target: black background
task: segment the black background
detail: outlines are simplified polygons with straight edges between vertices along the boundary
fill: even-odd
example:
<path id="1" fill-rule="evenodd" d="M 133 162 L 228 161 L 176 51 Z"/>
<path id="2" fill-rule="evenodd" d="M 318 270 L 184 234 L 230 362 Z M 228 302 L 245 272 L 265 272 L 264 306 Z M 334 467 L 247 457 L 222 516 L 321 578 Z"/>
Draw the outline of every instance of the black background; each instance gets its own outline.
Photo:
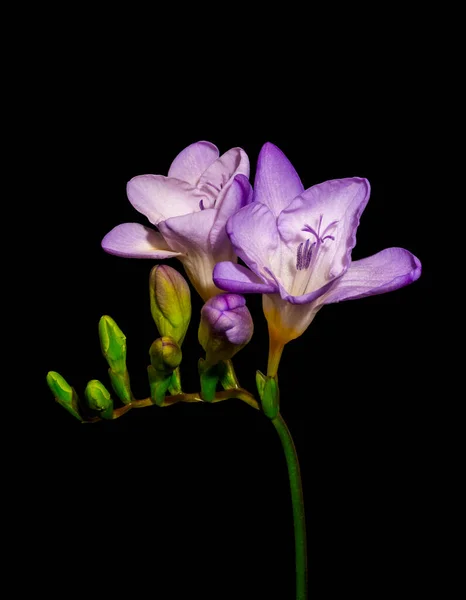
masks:
<path id="1" fill-rule="evenodd" d="M 53 550 L 35 577 L 54 595 L 73 589 L 128 593 L 133 598 L 157 597 L 165 599 L 188 597 L 292 598 L 294 581 L 292 521 L 285 463 L 275 430 L 265 417 L 235 399 L 215 406 L 191 405 L 135 410 L 114 422 L 81 425 L 54 402 L 44 380 L 48 370 L 58 370 L 81 395 L 88 380 L 98 378 L 109 386 L 96 328 L 101 314 L 111 314 L 127 336 L 129 368 L 136 397 L 147 397 L 148 348 L 157 335 L 150 313 L 147 284 L 152 261 L 117 258 L 100 249 L 101 238 L 118 223 L 145 220 L 126 200 L 125 184 L 132 176 L 148 173 L 166 174 L 173 157 L 188 144 L 203 139 L 216 143 L 221 152 L 240 145 L 250 156 L 253 178 L 258 151 L 267 140 L 279 146 L 295 166 L 306 188 L 331 178 L 362 176 L 372 183 L 371 198 L 361 220 L 353 259 L 363 258 L 391 246 L 402 246 L 420 257 L 424 273 L 415 284 L 389 294 L 323 307 L 304 336 L 286 346 L 279 371 L 283 415 L 294 437 L 301 462 L 308 532 L 310 589 L 314 598 L 333 598 L 350 589 L 363 599 L 417 589 L 432 582 L 428 561 L 432 532 L 425 527 L 432 505 L 432 472 L 436 472 L 439 432 L 430 374 L 429 325 L 432 312 L 433 256 L 428 174 L 435 168 L 436 124 L 425 127 L 426 70 L 411 68 L 405 58 L 381 54 L 376 69 L 365 53 L 345 61 L 344 54 L 321 74 L 314 52 L 303 45 L 293 71 L 281 53 L 258 52 L 246 68 L 234 51 L 224 58 L 228 67 L 210 63 L 200 72 L 182 69 L 169 48 L 156 57 L 151 69 L 109 59 L 103 50 L 96 61 L 78 59 L 72 73 L 56 70 L 43 81 L 44 101 L 34 113 L 34 142 L 25 159 L 39 191 L 33 209 L 35 242 L 27 277 L 32 294 L 34 342 L 35 391 L 16 406 L 20 414 L 8 425 L 26 454 L 16 453 L 24 475 L 17 485 L 19 501 L 26 504 L 22 552 L 38 558 L 45 539 Z M 234 361 L 242 385 L 254 392 L 255 369 L 267 370 L 267 332 L 259 295 L 246 298 L 255 323 L 255 337 Z M 184 345 L 183 380 L 186 391 L 198 389 L 196 366 L 201 350 L 196 337 L 201 302 L 193 290 L 193 319 Z M 170 261 L 170 265 L 182 271 L 181 263 Z"/>

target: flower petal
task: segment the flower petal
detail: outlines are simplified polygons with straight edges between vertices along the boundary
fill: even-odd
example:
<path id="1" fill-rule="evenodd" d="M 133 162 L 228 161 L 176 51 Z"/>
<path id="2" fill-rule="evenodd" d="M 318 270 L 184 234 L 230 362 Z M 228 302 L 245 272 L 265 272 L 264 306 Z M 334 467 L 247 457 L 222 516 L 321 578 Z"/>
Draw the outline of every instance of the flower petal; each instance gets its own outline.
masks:
<path id="1" fill-rule="evenodd" d="M 279 148 L 268 141 L 262 148 L 259 155 L 258 160 L 254 185 L 255 200 L 264 204 L 269 208 L 276 217 L 292 202 L 295 197 L 302 193 L 304 189 L 300 179 L 296 171 L 291 163 Z"/>
<path id="2" fill-rule="evenodd" d="M 244 297 L 236 294 L 219 294 L 205 303 L 201 310 L 201 327 L 204 326 L 207 328 L 206 344 L 200 343 L 207 348 L 210 344 L 214 352 L 221 347 L 220 339 L 227 339 L 231 344 L 240 345 L 246 344 L 250 339 L 253 333 L 253 323 L 252 318 L 246 305 L 246 301 Z"/>
<path id="3" fill-rule="evenodd" d="M 334 280 L 329 282 L 320 288 L 307 293 L 306 294 L 294 296 L 294 295 L 288 293 L 284 286 L 276 279 L 279 290 L 280 295 L 282 299 L 294 305 L 300 305 L 309 304 L 315 301 L 326 293 L 334 284 Z"/>
<path id="4" fill-rule="evenodd" d="M 276 293 L 279 289 L 271 282 L 266 283 L 249 269 L 241 265 L 226 261 L 215 264 L 213 274 L 213 280 L 216 286 L 221 289 L 236 293 Z"/>
<path id="5" fill-rule="evenodd" d="M 370 257 L 353 262 L 347 271 L 335 284 L 323 299 L 325 304 L 337 302 L 344 300 L 360 298 L 392 291 L 407 285 L 415 281 L 420 277 L 422 268 L 419 260 L 407 250 L 395 247 L 386 249 Z"/>
<path id="6" fill-rule="evenodd" d="M 177 179 L 148 174 L 134 177 L 127 183 L 127 195 L 134 208 L 146 216 L 150 222 L 156 225 L 160 222 L 172 217 L 188 214 L 199 210 L 199 202 L 205 197 L 200 191 L 188 183 Z"/>
<path id="7" fill-rule="evenodd" d="M 215 209 L 205 209 L 205 210 L 190 214 L 171 218 L 159 223 L 159 229 L 166 240 L 174 250 L 184 253 L 181 259 L 187 274 L 194 287 L 205 301 L 210 297 L 219 293 L 212 280 L 212 273 L 215 263 L 210 247 L 209 235 L 215 219 L 216 213 Z"/>
<path id="8" fill-rule="evenodd" d="M 202 191 L 202 188 L 214 192 L 217 197 L 220 193 L 227 183 L 236 175 L 242 174 L 249 178 L 250 168 L 249 159 L 246 153 L 240 148 L 232 148 L 221 156 L 206 169 L 199 179 L 198 186 Z"/>
<path id="9" fill-rule="evenodd" d="M 162 235 L 154 230 L 137 223 L 126 223 L 117 226 L 108 233 L 103 239 L 101 243 L 103 249 L 107 252 L 114 255 L 130 258 L 143 258 L 160 259 L 180 256 L 180 253 L 170 250 Z"/>
<path id="10" fill-rule="evenodd" d="M 205 210 L 189 214 L 173 217 L 159 223 L 159 227 L 160 231 L 171 248 L 177 251 L 185 253 L 193 252 L 196 253 L 209 253 L 209 235 L 215 219 L 216 213 L 215 209 L 205 209 Z"/>
<path id="11" fill-rule="evenodd" d="M 209 236 L 212 252 L 216 262 L 232 259 L 233 251 L 225 226 L 230 217 L 252 201 L 252 188 L 250 183 L 245 175 L 237 175 L 228 187 L 223 200 L 216 212 L 215 219 Z"/>
<path id="12" fill-rule="evenodd" d="M 274 272 L 274 266 L 277 262 L 279 245 L 279 239 L 275 217 L 266 205 L 257 202 L 252 202 L 233 215 L 227 222 L 226 229 L 236 253 L 250 268 L 256 275 L 261 276 L 268 281 L 267 270 Z"/>
<path id="13" fill-rule="evenodd" d="M 312 275 L 305 293 L 309 293 L 322 287 L 329 281 L 341 276 L 349 266 L 351 258 L 351 252 L 356 242 L 356 232 L 361 214 L 367 203 L 370 193 L 369 182 L 361 177 L 328 181 L 310 188 L 297 197 L 280 215 L 277 221 L 278 230 L 281 238 L 290 250 L 296 251 L 300 243 L 309 240 L 310 244 L 317 243 L 312 250 L 313 256 Z"/>
<path id="14" fill-rule="evenodd" d="M 180 152 L 173 161 L 168 172 L 168 177 L 177 179 L 188 182 L 193 186 L 196 186 L 203 172 L 207 170 L 209 166 L 217 160 L 219 156 L 219 152 L 217 147 L 209 142 L 204 141 L 200 141 L 190 145 Z"/>

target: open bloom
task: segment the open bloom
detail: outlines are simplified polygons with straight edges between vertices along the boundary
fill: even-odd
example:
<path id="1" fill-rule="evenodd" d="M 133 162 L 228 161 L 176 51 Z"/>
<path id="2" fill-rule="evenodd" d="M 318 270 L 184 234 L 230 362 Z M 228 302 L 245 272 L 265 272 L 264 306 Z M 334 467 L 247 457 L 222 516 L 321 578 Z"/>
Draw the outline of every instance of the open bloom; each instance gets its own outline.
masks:
<path id="1" fill-rule="evenodd" d="M 139 223 L 126 223 L 117 226 L 105 236 L 102 242 L 103 249 L 109 253 L 124 257 L 158 259 L 176 257 L 180 259 L 192 284 L 205 301 L 219 292 L 212 280 L 213 267 L 217 261 L 237 261 L 236 257 L 225 230 L 225 225 L 229 217 L 252 200 L 252 190 L 248 180 L 249 174 L 249 159 L 241 148 L 232 148 L 220 157 L 216 146 L 208 142 L 200 141 L 189 146 L 179 153 L 172 163 L 167 176 L 149 174 L 134 177 L 127 185 L 127 194 L 131 204 L 158 228 L 158 232 Z"/>
<path id="2" fill-rule="evenodd" d="M 227 224 L 227 231 L 236 253 L 250 269 L 227 261 L 216 265 L 213 278 L 219 288 L 235 293 L 262 292 L 264 312 L 268 322 L 271 341 L 271 352 L 276 354 L 273 372 L 284 344 L 302 334 L 321 307 L 325 304 L 387 292 L 409 284 L 420 276 L 421 264 L 415 256 L 401 248 L 389 248 L 363 260 L 351 261 L 351 252 L 356 242 L 356 233 L 360 217 L 369 199 L 370 187 L 367 179 L 351 178 L 328 181 L 305 190 L 296 171 L 282 152 L 271 143 L 266 143 L 260 152 L 254 186 L 254 201 L 231 217 Z"/>

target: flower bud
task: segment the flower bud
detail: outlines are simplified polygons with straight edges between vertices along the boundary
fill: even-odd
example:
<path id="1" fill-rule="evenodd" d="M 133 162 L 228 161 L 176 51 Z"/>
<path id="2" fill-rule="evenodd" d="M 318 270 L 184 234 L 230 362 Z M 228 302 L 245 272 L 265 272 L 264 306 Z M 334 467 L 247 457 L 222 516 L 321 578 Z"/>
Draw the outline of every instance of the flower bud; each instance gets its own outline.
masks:
<path id="1" fill-rule="evenodd" d="M 72 414 L 76 418 L 81 421 L 83 420 L 79 412 L 78 399 L 76 392 L 59 373 L 51 371 L 47 375 L 47 383 L 57 402 Z"/>
<path id="2" fill-rule="evenodd" d="M 204 305 L 201 311 L 201 317 L 198 335 L 199 341 L 206 353 L 206 359 L 207 365 L 212 365 L 229 359 L 233 356 L 250 341 L 253 333 L 253 322 L 245 301 L 244 297 L 236 294 L 220 294 L 209 299 Z"/>
<path id="3" fill-rule="evenodd" d="M 149 282 L 151 313 L 161 336 L 168 336 L 174 339 L 177 344 L 181 346 L 185 336 L 191 317 L 191 304 L 189 287 L 183 276 L 174 269 L 165 265 L 157 265 L 151 270 Z"/>
<path id="4" fill-rule="evenodd" d="M 89 408 L 93 411 L 97 412 L 102 419 L 111 419 L 113 414 L 113 401 L 108 391 L 100 381 L 96 380 L 92 380 L 88 382 L 85 391 L 85 395 Z"/>
<path id="5" fill-rule="evenodd" d="M 126 337 L 112 318 L 108 316 L 103 316 L 99 322 L 99 334 L 102 352 L 112 370 L 118 373 L 126 371 Z"/>
<path id="6" fill-rule="evenodd" d="M 164 336 L 155 340 L 151 346 L 149 352 L 152 367 L 159 373 L 170 373 L 180 365 L 182 358 L 182 352 L 175 340 L 168 336 Z"/>

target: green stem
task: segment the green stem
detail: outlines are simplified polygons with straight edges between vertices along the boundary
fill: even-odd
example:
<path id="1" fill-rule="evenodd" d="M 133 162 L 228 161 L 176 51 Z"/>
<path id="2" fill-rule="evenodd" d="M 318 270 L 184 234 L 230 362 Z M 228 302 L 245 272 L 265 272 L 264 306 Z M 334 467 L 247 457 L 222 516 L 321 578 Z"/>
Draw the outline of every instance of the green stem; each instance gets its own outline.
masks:
<path id="1" fill-rule="evenodd" d="M 299 464 L 297 454 L 292 437 L 285 422 L 280 414 L 271 420 L 279 435 L 285 455 L 288 469 L 293 513 L 295 545 L 296 585 L 296 600 L 307 600 L 307 562 L 306 533 L 304 507 L 302 485 Z"/>
<path id="2" fill-rule="evenodd" d="M 216 392 L 213 402 L 214 403 L 236 398 L 241 400 L 257 410 L 261 410 L 253 395 L 243 388 L 237 387 L 227 390 Z M 198 391 L 193 393 L 182 393 L 174 395 L 167 395 L 160 406 L 163 407 L 171 406 L 180 402 L 193 403 L 203 403 L 204 401 Z M 119 418 L 133 408 L 141 408 L 155 405 L 150 397 L 141 400 L 133 399 L 132 402 L 121 407 L 116 408 L 113 413 L 113 419 Z M 84 423 L 93 423 L 103 420 L 97 416 L 81 421 Z"/>

